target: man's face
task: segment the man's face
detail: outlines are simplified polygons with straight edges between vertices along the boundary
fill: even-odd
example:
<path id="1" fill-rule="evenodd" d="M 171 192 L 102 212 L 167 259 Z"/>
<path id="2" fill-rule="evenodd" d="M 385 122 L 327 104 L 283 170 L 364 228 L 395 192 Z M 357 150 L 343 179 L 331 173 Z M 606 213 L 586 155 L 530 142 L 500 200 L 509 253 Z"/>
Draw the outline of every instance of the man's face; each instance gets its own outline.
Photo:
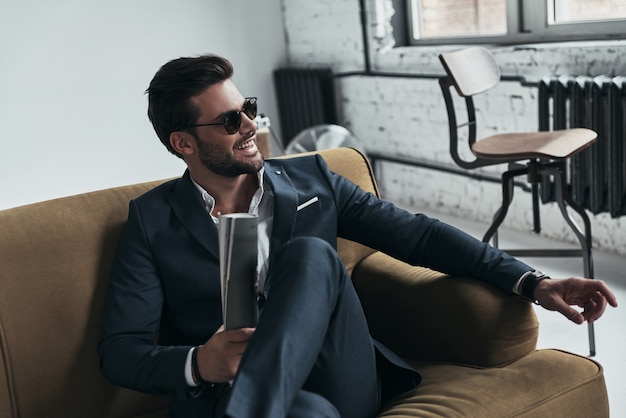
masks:
<path id="1" fill-rule="evenodd" d="M 256 145 L 256 122 L 248 117 L 245 113 L 241 112 L 241 125 L 238 131 L 233 134 L 229 134 L 223 125 L 200 126 L 195 128 L 197 132 L 196 141 L 198 158 L 205 167 L 216 174 L 227 177 L 235 177 L 243 174 L 254 173 L 262 168 L 264 159 Z M 229 111 L 241 111 L 245 100 L 231 80 L 227 80 L 210 87 L 201 94 L 192 98 L 192 102 L 200 109 L 200 115 L 196 123 L 221 123 Z"/>

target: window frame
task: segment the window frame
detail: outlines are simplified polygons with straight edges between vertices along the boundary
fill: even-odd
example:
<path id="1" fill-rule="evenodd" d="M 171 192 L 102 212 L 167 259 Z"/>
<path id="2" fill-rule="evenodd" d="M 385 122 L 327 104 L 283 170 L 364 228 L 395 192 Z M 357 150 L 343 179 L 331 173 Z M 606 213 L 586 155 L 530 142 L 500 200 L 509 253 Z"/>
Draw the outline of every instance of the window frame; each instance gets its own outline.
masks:
<path id="1" fill-rule="evenodd" d="M 415 46 L 451 44 L 490 44 L 509 45 L 537 43 L 601 40 L 617 40 L 626 38 L 626 19 L 616 19 L 597 21 L 581 21 L 549 24 L 547 0 L 506 0 L 508 33 L 501 35 L 474 35 L 435 37 L 415 39 L 414 34 L 413 20 L 416 13 L 415 4 L 420 0 L 406 0 L 406 29 L 407 45 Z M 545 2 L 545 8 L 535 6 L 538 1 Z"/>

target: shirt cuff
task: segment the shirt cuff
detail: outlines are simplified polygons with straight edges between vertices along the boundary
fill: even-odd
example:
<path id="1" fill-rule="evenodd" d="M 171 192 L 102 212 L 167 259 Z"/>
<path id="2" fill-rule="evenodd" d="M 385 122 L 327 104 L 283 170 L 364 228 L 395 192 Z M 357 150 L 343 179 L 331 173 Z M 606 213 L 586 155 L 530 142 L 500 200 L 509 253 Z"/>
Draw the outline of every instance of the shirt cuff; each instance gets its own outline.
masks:
<path id="1" fill-rule="evenodd" d="M 519 295 L 522 295 L 522 291 L 521 286 L 524 280 L 527 276 L 535 271 L 536 270 L 532 270 L 524 273 L 517 281 L 514 285 L 512 291 L 512 293 Z"/>
<path id="2" fill-rule="evenodd" d="M 195 347 L 192 347 L 189 351 L 186 359 L 184 372 L 186 383 L 191 387 L 196 387 L 200 385 L 196 383 L 193 378 L 192 371 L 192 367 L 191 363 L 192 359 L 192 354 Z"/>

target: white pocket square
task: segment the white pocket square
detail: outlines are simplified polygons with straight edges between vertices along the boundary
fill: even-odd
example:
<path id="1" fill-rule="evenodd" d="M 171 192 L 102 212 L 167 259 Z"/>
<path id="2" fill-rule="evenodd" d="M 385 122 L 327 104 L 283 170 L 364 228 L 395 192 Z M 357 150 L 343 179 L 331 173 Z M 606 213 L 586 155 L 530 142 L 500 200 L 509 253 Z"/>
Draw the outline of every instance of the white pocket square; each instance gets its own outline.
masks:
<path id="1" fill-rule="evenodd" d="M 297 206 L 296 211 L 299 211 L 305 208 L 310 205 L 319 201 L 319 199 L 316 195 L 315 197 Z"/>

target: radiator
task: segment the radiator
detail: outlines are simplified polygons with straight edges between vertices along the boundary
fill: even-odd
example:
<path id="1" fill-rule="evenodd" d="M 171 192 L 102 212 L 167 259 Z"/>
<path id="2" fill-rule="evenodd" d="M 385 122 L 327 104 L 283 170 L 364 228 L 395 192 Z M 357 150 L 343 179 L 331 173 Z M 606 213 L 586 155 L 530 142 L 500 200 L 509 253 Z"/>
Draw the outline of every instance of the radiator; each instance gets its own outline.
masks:
<path id="1" fill-rule="evenodd" d="M 333 75 L 331 69 L 324 68 L 320 69 L 281 68 L 274 71 L 274 79 L 279 113 L 282 138 L 282 142 L 286 146 L 292 138 L 304 129 L 321 124 L 337 124 Z"/>
<path id="2" fill-rule="evenodd" d="M 598 140 L 589 148 L 570 159 L 568 186 L 575 202 L 594 213 L 608 212 L 614 218 L 626 215 L 626 77 L 549 76 L 543 79 L 539 85 L 539 129 L 543 131 L 569 128 L 584 127 L 595 130 L 598 134 Z M 553 189 L 547 178 L 542 183 L 542 200 L 547 201 L 552 200 Z"/>

